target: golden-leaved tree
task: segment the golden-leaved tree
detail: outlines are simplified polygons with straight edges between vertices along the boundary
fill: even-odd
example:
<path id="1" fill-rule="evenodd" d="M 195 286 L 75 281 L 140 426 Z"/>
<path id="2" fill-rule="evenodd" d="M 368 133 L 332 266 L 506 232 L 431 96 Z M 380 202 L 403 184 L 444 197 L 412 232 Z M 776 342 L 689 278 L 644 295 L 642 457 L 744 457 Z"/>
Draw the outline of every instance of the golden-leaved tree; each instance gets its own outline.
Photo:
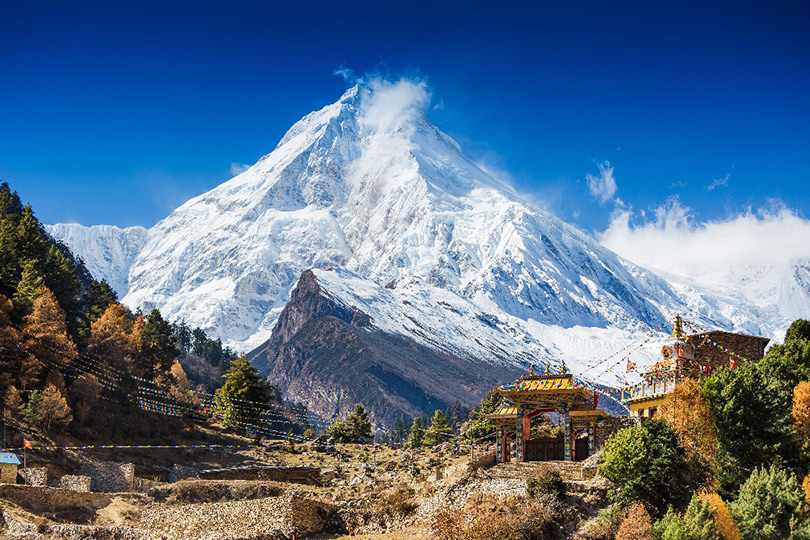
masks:
<path id="1" fill-rule="evenodd" d="M 635 503 L 630 509 L 626 517 L 622 520 L 615 537 L 616 540 L 654 540 L 651 516 L 642 503 Z"/>
<path id="2" fill-rule="evenodd" d="M 42 393 L 42 398 L 37 411 L 39 415 L 41 425 L 45 432 L 49 433 L 52 428 L 65 426 L 73 420 L 72 411 L 65 397 L 59 389 L 53 384 L 48 383 Z"/>
<path id="3" fill-rule="evenodd" d="M 131 318 L 127 309 L 120 304 L 114 303 L 107 307 L 101 316 L 91 324 L 91 333 L 88 341 L 87 350 L 89 355 L 95 358 L 100 359 L 118 369 L 127 372 L 132 371 L 132 360 L 138 348 L 139 338 L 136 334 L 136 321 Z"/>
<path id="4" fill-rule="evenodd" d="M 810 436 L 810 382 L 802 381 L 794 389 L 793 395 L 792 414 L 797 431 L 806 437 Z"/>
<path id="5" fill-rule="evenodd" d="M 65 366 L 71 363 L 77 356 L 77 350 L 75 345 L 68 336 L 65 313 L 59 305 L 54 294 L 48 288 L 43 288 L 42 292 L 34 302 L 32 313 L 26 316 L 23 328 L 23 338 L 26 349 L 40 362 L 57 366 Z"/>
<path id="6" fill-rule="evenodd" d="M 688 378 L 677 385 L 673 391 L 669 393 L 660 408 L 660 415 L 677 433 L 689 459 L 707 465 L 711 463 L 716 453 L 718 444 L 716 423 L 710 406 L 703 394 L 700 386 L 696 380 Z"/>

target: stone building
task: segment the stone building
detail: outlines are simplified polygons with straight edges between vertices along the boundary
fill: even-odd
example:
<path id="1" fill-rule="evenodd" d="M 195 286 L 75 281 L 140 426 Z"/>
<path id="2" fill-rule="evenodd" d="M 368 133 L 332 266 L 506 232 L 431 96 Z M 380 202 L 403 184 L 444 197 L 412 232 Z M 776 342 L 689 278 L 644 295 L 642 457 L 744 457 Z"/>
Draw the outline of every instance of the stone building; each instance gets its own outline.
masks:
<path id="1" fill-rule="evenodd" d="M 0 483 L 11 484 L 16 483 L 18 469 L 21 463 L 16 455 L 12 453 L 0 453 Z"/>

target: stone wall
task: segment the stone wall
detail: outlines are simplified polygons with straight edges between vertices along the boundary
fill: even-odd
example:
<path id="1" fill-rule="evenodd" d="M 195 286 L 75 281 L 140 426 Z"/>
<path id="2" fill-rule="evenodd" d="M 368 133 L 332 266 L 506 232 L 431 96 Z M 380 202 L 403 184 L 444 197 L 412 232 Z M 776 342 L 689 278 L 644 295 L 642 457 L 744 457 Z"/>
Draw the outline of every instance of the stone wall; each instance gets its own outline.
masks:
<path id="1" fill-rule="evenodd" d="M 273 497 L 251 500 L 193 504 L 142 511 L 140 526 L 151 533 L 149 537 L 177 540 L 195 538 L 206 538 L 211 531 L 217 531 L 218 536 L 229 538 L 243 538 L 286 539 L 295 531 L 302 536 L 320 533 L 333 526 L 336 512 L 333 506 L 294 495 L 282 497 Z"/>
<path id="2" fill-rule="evenodd" d="M 312 485 L 318 485 L 320 477 L 320 468 L 314 467 L 294 467 L 270 466 L 268 467 L 248 467 L 228 469 L 222 469 L 203 471 L 199 471 L 199 478 L 211 480 L 264 480 Z"/>
<path id="3" fill-rule="evenodd" d="M 32 468 L 30 467 L 26 469 L 19 469 L 19 473 L 26 485 L 37 487 L 47 487 L 48 484 L 47 479 L 47 469 L 43 467 L 39 468 Z"/>
<path id="4" fill-rule="evenodd" d="M 130 491 L 134 488 L 135 468 L 132 463 L 104 462 L 96 462 L 83 465 L 78 472 L 79 475 L 87 476 L 91 478 L 91 489 L 95 492 L 121 492 Z"/>
<path id="5" fill-rule="evenodd" d="M 12 484 L 16 483 L 17 477 L 18 467 L 16 464 L 4 463 L 0 465 L 0 483 Z"/>
<path id="6" fill-rule="evenodd" d="M 597 452 L 602 449 L 607 441 L 618 431 L 623 428 L 637 424 L 637 420 L 632 417 L 626 416 L 622 417 L 609 417 L 601 419 L 597 424 L 596 432 L 595 445 L 594 451 Z"/>
<path id="7" fill-rule="evenodd" d="M 65 475 L 60 478 L 56 487 L 78 492 L 91 492 L 91 479 L 89 476 L 77 475 Z"/>
<path id="8" fill-rule="evenodd" d="M 746 358 L 757 362 L 764 357 L 764 349 L 769 340 L 765 338 L 721 331 L 712 331 L 705 335 L 712 341 Z M 686 341 L 696 346 L 695 354 L 697 359 L 702 363 L 708 362 L 714 370 L 721 368 L 728 368 L 730 364 L 729 354 L 708 342 L 705 338 L 697 338 L 690 335 Z M 737 359 L 738 363 L 743 361 Z"/>
<path id="9" fill-rule="evenodd" d="M 198 469 L 193 467 L 174 464 L 168 476 L 168 481 L 172 483 L 190 478 L 198 478 L 200 473 Z"/>

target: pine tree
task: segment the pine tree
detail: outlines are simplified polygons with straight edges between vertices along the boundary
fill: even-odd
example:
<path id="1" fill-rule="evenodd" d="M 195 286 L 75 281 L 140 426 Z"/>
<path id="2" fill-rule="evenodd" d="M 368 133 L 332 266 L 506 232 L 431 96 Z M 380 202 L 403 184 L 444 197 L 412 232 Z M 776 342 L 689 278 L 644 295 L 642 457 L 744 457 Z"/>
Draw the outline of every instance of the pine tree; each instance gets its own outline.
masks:
<path id="1" fill-rule="evenodd" d="M 423 441 L 423 445 L 428 446 L 434 446 L 450 439 L 453 433 L 452 428 L 448 425 L 447 420 L 443 412 L 440 409 L 435 411 L 430 424 L 426 430 Z"/>
<path id="2" fill-rule="evenodd" d="M 348 416 L 347 421 L 349 425 L 352 435 L 356 442 L 362 443 L 369 442 L 373 439 L 372 432 L 372 425 L 368 418 L 367 410 L 360 404 L 356 404 L 352 413 Z"/>
<path id="3" fill-rule="evenodd" d="M 31 394 L 25 407 L 24 413 L 26 421 L 31 425 L 39 425 L 42 419 L 40 412 L 40 408 L 42 401 L 42 393 L 35 389 Z"/>
<path id="4" fill-rule="evenodd" d="M 136 367 L 143 378 L 153 379 L 168 376 L 174 362 L 180 354 L 171 325 L 164 319 L 158 309 L 153 309 L 145 319 L 140 335 L 140 349 L 136 363 Z"/>
<path id="5" fill-rule="evenodd" d="M 65 315 L 52 292 L 48 288 L 44 288 L 42 294 L 35 300 L 32 313 L 26 317 L 23 329 L 23 335 L 25 346 L 36 359 L 47 364 L 62 366 L 69 364 L 78 354 L 75 346 L 68 336 Z"/>
<path id="6" fill-rule="evenodd" d="M 496 387 L 488 392 L 482 400 L 480 406 L 472 412 L 469 424 L 465 432 L 465 436 L 471 439 L 478 439 L 487 436 L 494 432 L 496 428 L 494 424 L 488 421 L 485 416 L 494 412 L 500 405 L 502 397 L 498 392 Z"/>
<path id="7" fill-rule="evenodd" d="M 52 428 L 63 427 L 67 425 L 73 420 L 72 411 L 67 401 L 61 391 L 54 384 L 47 384 L 41 395 L 41 402 L 38 407 L 38 415 L 40 419 L 40 423 L 46 433 L 50 433 Z"/>
<path id="8" fill-rule="evenodd" d="M 773 465 L 769 468 L 756 469 L 741 487 L 738 498 L 729 505 L 744 540 L 779 540 L 791 538 L 807 538 L 810 531 L 804 499 L 804 492 L 796 476 L 777 465 Z"/>
<path id="9" fill-rule="evenodd" d="M 262 415 L 262 407 L 268 403 L 272 396 L 272 392 L 268 385 L 261 377 L 258 371 L 249 363 L 245 357 L 240 357 L 233 362 L 224 377 L 225 383 L 216 393 L 216 401 L 218 408 L 222 411 L 224 421 L 228 426 L 243 427 L 247 423 L 257 423 Z"/>
<path id="10" fill-rule="evenodd" d="M 415 417 L 411 426 L 407 439 L 407 446 L 410 448 L 416 448 L 422 446 L 424 437 L 424 429 L 422 419 L 419 417 Z"/>
<path id="11" fill-rule="evenodd" d="M 81 298 L 84 305 L 86 319 L 91 323 L 95 321 L 112 305 L 118 302 L 117 295 L 110 285 L 104 280 L 100 281 L 93 280 Z"/>
<path id="12" fill-rule="evenodd" d="M 44 287 L 44 280 L 36 268 L 35 261 L 30 260 L 23 263 L 22 275 L 13 298 L 13 302 L 16 312 L 20 319 L 28 315 L 32 312 L 34 302 L 41 293 Z"/>
<path id="13" fill-rule="evenodd" d="M 671 508 L 664 517 L 655 526 L 656 536 L 662 540 L 723 540 L 715 525 L 715 517 L 713 508 L 708 501 L 704 501 L 697 495 L 693 495 L 688 508 L 682 516 Z"/>

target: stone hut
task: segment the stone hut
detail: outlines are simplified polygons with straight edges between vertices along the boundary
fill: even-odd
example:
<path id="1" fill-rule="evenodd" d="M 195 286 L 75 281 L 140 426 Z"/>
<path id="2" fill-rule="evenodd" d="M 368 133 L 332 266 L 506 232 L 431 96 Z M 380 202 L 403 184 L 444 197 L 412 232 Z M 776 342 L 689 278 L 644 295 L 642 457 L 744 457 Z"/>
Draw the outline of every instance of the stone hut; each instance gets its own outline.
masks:
<path id="1" fill-rule="evenodd" d="M 0 453 L 0 483 L 15 484 L 17 479 L 18 469 L 21 463 L 16 455 L 12 453 Z"/>

